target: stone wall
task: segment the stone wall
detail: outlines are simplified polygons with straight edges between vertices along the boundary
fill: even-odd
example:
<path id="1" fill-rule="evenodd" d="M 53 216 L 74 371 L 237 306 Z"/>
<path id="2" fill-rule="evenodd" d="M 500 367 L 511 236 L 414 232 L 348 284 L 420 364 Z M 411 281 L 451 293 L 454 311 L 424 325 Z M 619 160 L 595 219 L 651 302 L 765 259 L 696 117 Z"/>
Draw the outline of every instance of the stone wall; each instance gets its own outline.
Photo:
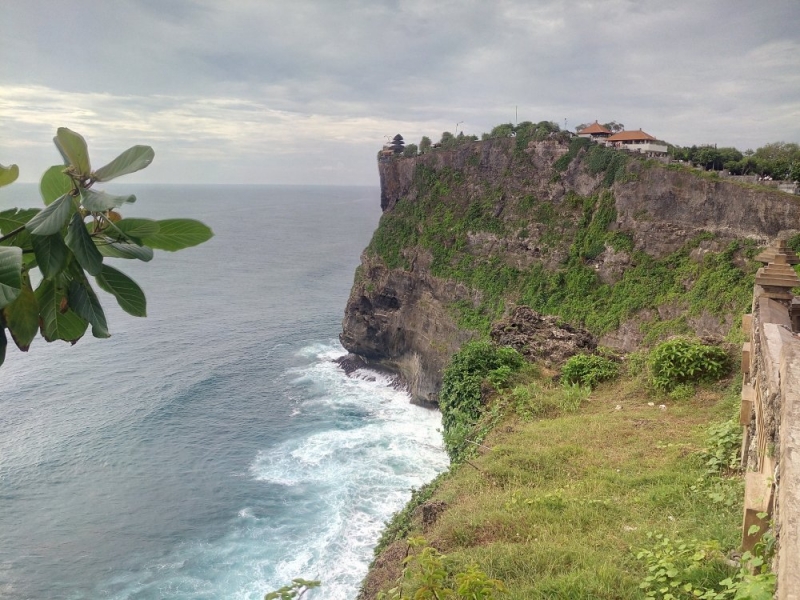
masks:
<path id="1" fill-rule="evenodd" d="M 797 332 L 797 302 L 789 291 L 793 282 L 787 280 L 783 288 L 771 285 L 758 285 L 759 282 L 777 283 L 765 279 L 765 269 L 761 269 L 756 280 L 752 314 L 743 317 L 743 330 L 750 336 L 743 349 L 743 380 L 741 420 L 744 430 L 742 463 L 746 470 L 742 544 L 744 550 L 752 550 L 772 522 L 777 541 L 777 551 L 773 566 L 778 582 L 776 598 L 783 600 L 800 600 L 800 336 Z"/>

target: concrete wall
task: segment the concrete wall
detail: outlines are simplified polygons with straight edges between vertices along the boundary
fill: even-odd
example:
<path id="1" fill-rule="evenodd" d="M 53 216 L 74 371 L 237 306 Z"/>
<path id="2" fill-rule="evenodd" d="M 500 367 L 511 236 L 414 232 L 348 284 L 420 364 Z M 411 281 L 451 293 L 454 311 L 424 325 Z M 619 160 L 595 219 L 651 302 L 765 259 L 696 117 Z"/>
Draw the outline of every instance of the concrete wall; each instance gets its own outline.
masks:
<path id="1" fill-rule="evenodd" d="M 743 549 L 752 549 L 772 520 L 777 541 L 777 552 L 773 568 L 777 575 L 778 585 L 776 597 L 781 600 L 800 600 L 800 336 L 793 332 L 790 314 L 791 294 L 769 292 L 757 285 L 755 289 L 752 316 L 746 315 L 743 321 L 745 332 L 749 332 L 750 338 L 743 349 L 743 371 L 744 375 L 741 418 L 745 434 L 743 443 L 742 462 L 746 469 L 745 505 L 743 519 Z M 752 525 L 759 525 L 760 531 L 753 535 L 747 535 Z"/>

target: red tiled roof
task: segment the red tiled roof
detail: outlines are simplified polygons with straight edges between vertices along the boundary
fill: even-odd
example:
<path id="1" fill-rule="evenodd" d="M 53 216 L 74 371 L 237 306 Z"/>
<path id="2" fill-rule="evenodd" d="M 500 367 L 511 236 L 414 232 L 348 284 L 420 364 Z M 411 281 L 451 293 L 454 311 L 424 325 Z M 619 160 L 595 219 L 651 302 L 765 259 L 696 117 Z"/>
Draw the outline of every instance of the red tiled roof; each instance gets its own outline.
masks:
<path id="1" fill-rule="evenodd" d="M 621 142 L 642 141 L 655 141 L 657 139 L 639 129 L 634 131 L 621 131 L 609 137 L 606 141 L 613 142 L 617 141 Z"/>
<path id="2" fill-rule="evenodd" d="M 578 134 L 611 134 L 611 131 L 601 125 L 596 121 L 592 124 L 578 132 Z"/>

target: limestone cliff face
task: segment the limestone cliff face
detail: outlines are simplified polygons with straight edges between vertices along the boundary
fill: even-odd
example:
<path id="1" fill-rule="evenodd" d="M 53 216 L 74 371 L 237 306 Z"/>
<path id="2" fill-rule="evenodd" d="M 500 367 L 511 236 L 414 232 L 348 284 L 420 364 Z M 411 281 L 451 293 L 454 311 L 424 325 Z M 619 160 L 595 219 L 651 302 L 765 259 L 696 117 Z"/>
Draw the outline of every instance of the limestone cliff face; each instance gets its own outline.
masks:
<path id="1" fill-rule="evenodd" d="M 400 375 L 409 388 L 415 400 L 425 403 L 435 403 L 442 372 L 449 358 L 463 342 L 473 337 L 469 332 L 459 329 L 447 308 L 450 302 L 471 297 L 471 293 L 465 285 L 432 277 L 420 259 L 409 269 L 387 269 L 380 259 L 365 254 L 346 308 L 340 340 L 347 350 L 362 357 L 370 364 L 388 369 Z"/>
<path id="2" fill-rule="evenodd" d="M 748 238 L 764 243 L 785 231 L 800 229 L 800 197 L 772 191 L 768 188 L 749 186 L 701 177 L 689 171 L 663 168 L 643 169 L 641 163 L 633 163 L 630 168 L 637 176 L 637 181 L 614 186 L 617 214 L 616 228 L 633 231 L 637 247 L 655 255 L 676 249 L 689 237 L 703 231 L 717 234 L 721 240 Z"/>
<path id="3" fill-rule="evenodd" d="M 607 172 L 590 163 L 587 148 L 577 149 L 564 139 L 550 139 L 524 144 L 512 138 L 469 143 L 452 150 L 438 150 L 413 158 L 398 158 L 379 163 L 383 222 L 405 202 L 405 209 L 439 207 L 455 212 L 471 210 L 482 213 L 473 216 L 498 226 L 468 229 L 457 253 L 449 249 L 451 262 L 456 265 L 461 255 L 501 268 L 528 269 L 537 265 L 552 271 L 564 265 L 581 224 L 580 199 L 610 191 L 615 212 L 606 230 L 624 232 L 632 241 L 632 249 L 615 249 L 609 244 L 585 262 L 595 270 L 599 283 L 614 283 L 634 264 L 634 250 L 659 259 L 684 246 L 687 241 L 705 232 L 705 238 L 692 253 L 701 262 L 705 253 L 720 251 L 730 240 L 746 238 L 761 246 L 784 231 L 797 229 L 800 222 L 800 198 L 765 188 L 744 186 L 630 157 L 609 186 Z M 411 243 L 401 249 L 402 263 L 390 266 L 372 246 L 364 252 L 346 308 L 341 339 L 344 348 L 374 364 L 399 373 L 417 400 L 434 402 L 448 358 L 475 333 L 459 326 L 454 304 L 479 305 L 484 294 L 479 288 L 441 274 L 441 259 L 422 243 Z M 637 320 L 665 317 L 680 308 L 676 304 L 646 311 L 603 336 L 602 343 L 630 350 L 641 340 Z M 695 315 L 688 320 L 689 326 L 701 334 L 724 332 L 732 319 Z M 448 185 L 431 189 L 437 173 L 447 177 Z M 424 235 L 420 226 L 405 234 L 416 240 Z M 434 275 L 435 260 L 439 260 L 439 276 Z M 509 297 L 506 305 L 514 304 L 519 298 Z"/>

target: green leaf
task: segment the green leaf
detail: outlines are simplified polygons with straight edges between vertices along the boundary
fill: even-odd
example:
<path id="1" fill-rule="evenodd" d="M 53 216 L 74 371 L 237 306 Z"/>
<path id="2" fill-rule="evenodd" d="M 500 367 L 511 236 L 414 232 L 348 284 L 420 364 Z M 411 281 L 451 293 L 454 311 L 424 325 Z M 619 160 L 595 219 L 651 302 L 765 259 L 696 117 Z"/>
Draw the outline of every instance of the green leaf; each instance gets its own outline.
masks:
<path id="1" fill-rule="evenodd" d="M 147 236 L 151 236 L 159 232 L 160 227 L 158 222 L 152 219 L 132 218 L 126 218 L 114 223 L 114 226 L 125 235 L 130 237 L 140 239 Z"/>
<path id="2" fill-rule="evenodd" d="M 64 243 L 61 235 L 59 233 L 47 236 L 31 236 L 32 245 L 36 257 L 37 263 L 42 273 L 45 278 L 53 278 L 64 269 L 69 250 Z"/>
<path id="3" fill-rule="evenodd" d="M 749 527 L 747 532 L 747 536 L 751 536 L 757 533 L 761 530 L 760 526 L 756 524 L 754 524 Z"/>
<path id="4" fill-rule="evenodd" d="M 43 175 L 40 184 L 40 193 L 45 205 L 48 205 L 58 198 L 72 191 L 73 185 L 71 178 L 63 172 L 65 169 L 63 165 L 56 165 L 49 168 Z"/>
<path id="5" fill-rule="evenodd" d="M 87 230 L 83 220 L 79 213 L 75 213 L 68 227 L 68 231 L 65 240 L 67 246 L 71 249 L 82 268 L 92 275 L 99 274 L 102 264 L 103 258 Z"/>
<path id="6" fill-rule="evenodd" d="M 85 177 L 90 177 L 91 169 L 86 142 L 84 138 L 79 134 L 67 128 L 62 127 L 57 129 L 57 133 L 54 142 L 61 153 L 70 165 L 74 166 L 80 174 Z"/>
<path id="7" fill-rule="evenodd" d="M 0 233 L 7 234 L 21 226 L 23 226 L 41 210 L 36 208 L 26 209 L 17 209 L 13 208 L 4 211 L 0 211 Z"/>
<path id="8" fill-rule="evenodd" d="M 21 274 L 22 264 L 22 248 L 12 246 L 10 247 L 0 247 L 0 308 L 3 308 L 15 300 L 20 295 L 22 287 L 22 278 Z"/>
<path id="9" fill-rule="evenodd" d="M 10 209 L 0 212 L 0 233 L 7 235 L 23 226 L 34 216 L 41 210 L 39 209 Z M 0 245 L 7 246 L 18 246 L 24 249 L 32 249 L 30 233 L 23 229 L 23 230 L 11 237 L 0 243 Z"/>
<path id="10" fill-rule="evenodd" d="M 35 235 L 51 235 L 59 232 L 68 220 L 74 209 L 71 197 L 67 193 L 56 200 L 32 218 L 26 225 L 26 229 L 31 233 Z"/>
<path id="11" fill-rule="evenodd" d="M 142 237 L 142 241 L 152 248 L 170 251 L 175 251 L 200 244 L 210 239 L 213 235 L 211 229 L 201 222 L 191 219 L 169 219 L 157 221 L 159 228 L 158 233 Z"/>
<path id="12" fill-rule="evenodd" d="M 146 316 L 146 299 L 144 294 L 140 287 L 131 279 L 128 276 L 114 268 L 104 264 L 99 275 L 96 276 L 96 280 L 101 289 L 115 296 L 120 307 L 125 311 L 134 316 L 138 316 L 142 317 Z"/>
<path id="13" fill-rule="evenodd" d="M 0 164 L 0 187 L 11 184 L 18 178 L 19 172 L 18 166 L 15 164 L 13 164 L 8 167 L 6 167 Z"/>
<path id="14" fill-rule="evenodd" d="M 82 318 L 89 322 L 92 326 L 92 333 L 95 338 L 106 338 L 110 337 L 106 318 L 100 302 L 87 280 L 83 276 L 82 280 L 77 278 L 72 280 L 69 285 L 68 298 L 70 307 Z"/>
<path id="15" fill-rule="evenodd" d="M 63 275 L 53 279 L 44 279 L 40 284 L 35 293 L 40 312 L 40 327 L 43 336 L 49 343 L 58 339 L 74 343 L 84 335 L 89 323 L 70 309 L 66 295 L 66 287 Z"/>
<path id="16" fill-rule="evenodd" d="M 23 276 L 23 283 L 21 292 L 17 299 L 3 309 L 3 317 L 15 343 L 21 351 L 27 352 L 39 328 L 39 308 L 27 272 Z"/>
<path id="17" fill-rule="evenodd" d="M 137 259 L 148 263 L 154 256 L 152 249 L 146 246 L 142 246 L 132 243 L 106 241 L 97 241 L 97 248 L 102 255 L 108 257 L 131 259 Z"/>
<path id="18" fill-rule="evenodd" d="M 93 212 L 103 212 L 121 206 L 126 203 L 132 203 L 136 201 L 136 196 L 132 195 L 120 196 L 112 195 L 102 191 L 96 191 L 89 189 L 81 189 L 81 203 L 86 210 Z"/>
<path id="19" fill-rule="evenodd" d="M 99 169 L 93 174 L 93 178 L 97 181 L 105 182 L 120 176 L 132 173 L 145 168 L 151 163 L 154 157 L 154 152 L 152 148 L 148 146 L 137 145 L 132 147 L 125 151 L 112 161 Z"/>

